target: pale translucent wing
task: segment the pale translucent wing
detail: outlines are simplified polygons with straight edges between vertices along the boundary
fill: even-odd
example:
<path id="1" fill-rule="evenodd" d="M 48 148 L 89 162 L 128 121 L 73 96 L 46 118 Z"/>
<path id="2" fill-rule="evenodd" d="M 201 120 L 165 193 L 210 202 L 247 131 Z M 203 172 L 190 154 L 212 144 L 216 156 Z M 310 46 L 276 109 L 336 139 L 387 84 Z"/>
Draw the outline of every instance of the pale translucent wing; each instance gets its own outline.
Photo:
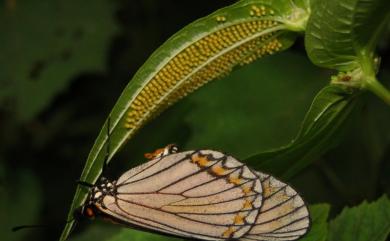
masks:
<path id="1" fill-rule="evenodd" d="M 257 174 L 261 180 L 263 188 L 263 203 L 256 221 L 254 225 L 251 229 L 241 240 L 256 240 L 273 241 L 296 240 L 305 234 L 309 230 L 310 222 L 309 213 L 307 207 L 301 197 L 289 186 L 277 180 L 271 176 L 257 172 Z"/>
<path id="2" fill-rule="evenodd" d="M 262 187 L 259 178 L 255 173 L 232 157 L 216 151 L 204 150 L 196 152 L 192 151 L 174 154 L 164 157 L 159 160 L 153 160 L 135 171 L 131 170 L 120 177 L 117 183 L 117 196 L 106 196 L 102 202 L 106 208 L 100 207 L 102 212 L 117 219 L 140 227 L 174 235 L 210 240 L 221 240 L 231 238 L 239 238 L 249 231 L 256 220 L 262 200 Z"/>
<path id="3" fill-rule="evenodd" d="M 147 176 L 151 175 L 156 172 L 161 170 L 175 163 L 175 162 L 179 162 L 188 155 L 189 155 L 194 151 L 186 151 L 188 152 L 183 152 L 175 154 L 177 158 L 171 158 L 167 159 L 167 157 L 163 158 L 160 157 L 149 161 L 143 164 L 131 169 L 123 174 L 118 180 L 117 183 L 119 186 L 125 183 L 129 183 Z M 161 163 L 159 162 L 163 160 L 164 159 L 165 160 Z"/>

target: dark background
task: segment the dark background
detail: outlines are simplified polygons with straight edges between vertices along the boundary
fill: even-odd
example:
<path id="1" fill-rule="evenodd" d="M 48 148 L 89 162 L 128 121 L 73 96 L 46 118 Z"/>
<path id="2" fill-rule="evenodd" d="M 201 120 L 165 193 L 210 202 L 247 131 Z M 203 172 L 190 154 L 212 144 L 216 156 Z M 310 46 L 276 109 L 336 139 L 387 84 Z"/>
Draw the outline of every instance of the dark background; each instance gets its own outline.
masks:
<path id="1" fill-rule="evenodd" d="M 57 90 L 33 113 L 26 117 L 22 116 L 28 105 L 19 105 L 20 92 L 11 87 L 15 81 L 23 88 L 39 83 L 41 76 L 55 61 L 59 70 L 68 63 L 79 62 L 76 51 L 66 44 L 81 38 L 94 38 L 83 33 L 83 29 L 75 27 L 72 31 L 73 38 L 62 40 L 63 49 L 56 55 L 41 56 L 32 54 L 30 63 L 23 69 L 22 60 L 36 45 L 45 50 L 59 47 L 46 44 L 45 37 L 30 39 L 26 33 L 20 43 L 11 41 L 2 48 L 13 50 L 26 46 L 19 54 L 3 55 L 0 64 L 5 68 L 0 75 L 0 208 L 0 234 L 1 240 L 56 240 L 59 236 L 74 194 L 76 184 L 89 151 L 106 117 L 126 84 L 151 53 L 169 37 L 187 24 L 235 1 L 208 1 L 202 4 L 197 1 L 121 1 L 110 1 L 113 7 L 106 12 L 113 19 L 99 19 L 103 22 L 110 21 L 115 28 L 108 31 L 102 44 L 83 46 L 101 55 L 101 65 L 92 69 L 88 64 L 89 58 L 82 59 L 79 70 L 63 74 L 66 84 Z M 109 172 L 114 177 L 143 160 L 142 154 L 173 142 L 187 149 L 205 147 L 219 149 L 243 158 L 259 151 L 288 143 L 298 130 L 299 124 L 313 97 L 327 82 L 331 72 L 312 66 L 306 56 L 302 39 L 298 39 L 297 43 L 286 53 L 269 57 L 237 71 L 229 78 L 212 83 L 164 113 L 145 127 L 111 162 Z M 364 200 L 374 200 L 386 192 L 390 192 L 390 125 L 390 112 L 387 106 L 371 94 L 365 94 L 342 133 L 343 138 L 335 141 L 338 145 L 295 178 L 289 181 L 303 194 L 309 203 L 326 202 L 332 204 L 332 215 L 338 213 L 344 205 L 356 205 Z M 38 36 L 54 22 L 32 18 L 39 22 L 40 29 L 29 29 L 31 19 L 24 22 L 23 16 L 17 20 L 22 23 L 9 26 L 0 35 L 0 39 L 28 29 Z M 68 18 L 72 18 L 72 8 L 77 8 L 86 15 L 96 15 L 93 5 L 104 1 L 91 2 L 77 6 L 78 0 L 70 5 L 46 2 L 57 6 Z M 380 79 L 390 84 L 389 47 L 384 38 L 379 50 L 382 61 Z M 7 0 L 2 3 L 2 18 L 10 17 L 9 23 L 16 20 L 11 15 L 23 7 L 24 2 Z M 21 231 L 17 234 L 9 232 L 10 227 L 27 223 L 53 224 L 52 228 Z M 54 13 L 43 11 L 31 4 L 28 11 L 44 17 Z M 80 234 L 94 224 L 84 222 L 74 230 Z M 17 72 L 24 72 L 27 81 L 11 77 Z M 63 22 L 61 18 L 52 17 L 51 21 Z M 101 26 L 95 21 L 95 26 L 98 31 Z M 39 90 L 45 92 L 46 84 Z M 7 68 L 11 62 L 14 69 Z M 38 97 L 31 95 L 31 101 Z"/>

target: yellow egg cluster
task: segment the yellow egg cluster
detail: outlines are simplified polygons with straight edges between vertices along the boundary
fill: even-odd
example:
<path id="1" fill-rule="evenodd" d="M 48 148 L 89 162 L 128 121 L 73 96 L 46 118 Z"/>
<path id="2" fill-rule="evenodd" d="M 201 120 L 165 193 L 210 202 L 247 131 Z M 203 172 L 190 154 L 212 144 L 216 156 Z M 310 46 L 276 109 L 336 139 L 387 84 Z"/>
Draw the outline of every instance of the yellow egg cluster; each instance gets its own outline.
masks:
<path id="1" fill-rule="evenodd" d="M 129 109 L 125 124 L 125 128 L 131 129 L 140 127 L 145 121 L 158 114 L 176 101 L 192 92 L 211 80 L 229 73 L 234 66 L 247 64 L 262 56 L 278 51 L 282 46 L 280 42 L 274 37 L 274 32 L 251 39 L 252 36 L 278 24 L 277 22 L 269 20 L 254 20 L 246 22 L 239 23 L 227 26 L 202 38 L 184 49 L 170 60 L 146 85 L 135 98 Z"/>

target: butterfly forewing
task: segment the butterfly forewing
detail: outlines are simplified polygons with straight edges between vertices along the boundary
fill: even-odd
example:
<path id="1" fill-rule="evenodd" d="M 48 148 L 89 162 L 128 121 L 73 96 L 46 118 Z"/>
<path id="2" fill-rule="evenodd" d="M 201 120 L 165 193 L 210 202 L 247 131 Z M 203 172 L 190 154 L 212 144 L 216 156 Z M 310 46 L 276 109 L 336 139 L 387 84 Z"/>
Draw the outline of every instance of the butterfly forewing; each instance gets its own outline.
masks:
<path id="1" fill-rule="evenodd" d="M 224 240 L 228 239 L 277 241 L 282 240 L 295 240 L 304 234 L 308 229 L 309 221 L 307 209 L 302 200 L 292 188 L 270 176 L 252 170 L 234 158 L 217 151 L 202 150 L 177 153 L 157 158 L 124 173 L 117 181 L 115 195 L 106 195 L 103 199 L 102 204 L 95 204 L 101 212 L 120 221 L 129 225 L 177 236 L 207 240 Z"/>

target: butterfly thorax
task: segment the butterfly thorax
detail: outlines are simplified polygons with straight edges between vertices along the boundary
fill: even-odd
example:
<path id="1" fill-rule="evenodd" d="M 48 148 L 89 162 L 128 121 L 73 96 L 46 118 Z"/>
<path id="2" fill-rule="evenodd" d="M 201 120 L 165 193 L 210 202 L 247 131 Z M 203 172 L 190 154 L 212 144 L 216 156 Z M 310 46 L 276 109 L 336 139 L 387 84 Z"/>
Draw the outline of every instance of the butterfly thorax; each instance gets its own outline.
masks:
<path id="1" fill-rule="evenodd" d="M 98 182 L 93 188 L 92 186 L 88 199 L 88 204 L 93 205 L 99 204 L 101 207 L 105 208 L 103 201 L 104 197 L 108 195 L 113 196 L 115 196 L 117 192 L 116 183 L 116 181 L 111 181 L 104 177 L 101 177 Z"/>

